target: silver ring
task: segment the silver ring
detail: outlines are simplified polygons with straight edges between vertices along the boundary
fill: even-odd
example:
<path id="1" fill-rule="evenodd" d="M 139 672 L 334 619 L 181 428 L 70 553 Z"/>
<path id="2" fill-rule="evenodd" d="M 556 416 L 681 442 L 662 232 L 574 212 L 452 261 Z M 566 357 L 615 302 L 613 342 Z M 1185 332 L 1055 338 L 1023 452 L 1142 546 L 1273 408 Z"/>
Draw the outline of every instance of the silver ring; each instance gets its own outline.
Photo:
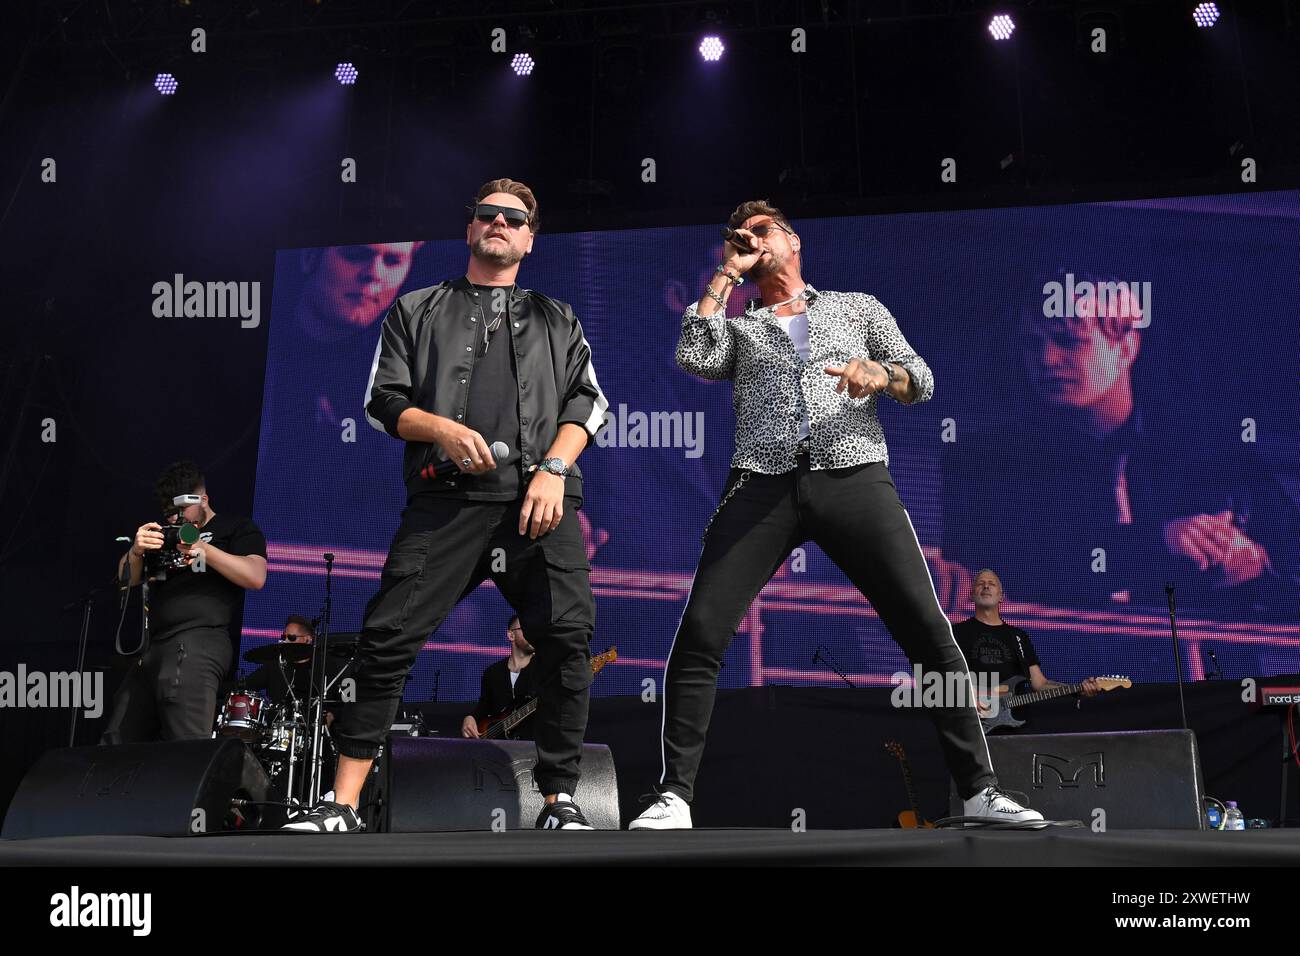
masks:
<path id="1" fill-rule="evenodd" d="M 461 461 L 461 465 L 466 468 L 470 467 L 472 463 L 471 459 L 467 458 L 463 458 Z"/>

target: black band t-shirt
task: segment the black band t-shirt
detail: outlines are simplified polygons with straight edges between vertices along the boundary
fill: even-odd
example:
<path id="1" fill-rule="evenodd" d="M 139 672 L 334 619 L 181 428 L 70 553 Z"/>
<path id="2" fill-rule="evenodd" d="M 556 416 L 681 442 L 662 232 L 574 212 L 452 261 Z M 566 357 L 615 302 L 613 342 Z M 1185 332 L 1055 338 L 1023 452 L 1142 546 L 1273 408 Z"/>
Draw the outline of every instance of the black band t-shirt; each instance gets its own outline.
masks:
<path id="1" fill-rule="evenodd" d="M 972 674 L 997 674 L 1000 680 L 1015 676 L 1029 676 L 1029 668 L 1040 663 L 1027 632 L 1004 622 L 999 625 L 989 625 L 973 617 L 953 626 L 953 633 Z"/>
<path id="2" fill-rule="evenodd" d="M 151 640 L 159 642 L 191 628 L 229 628 L 242 611 L 243 589 L 209 566 L 202 572 L 190 567 L 168 571 L 165 579 L 151 585 L 149 626 Z M 200 530 L 200 539 L 229 554 L 267 556 L 266 543 L 263 535 L 251 519 L 223 514 L 215 514 Z"/>

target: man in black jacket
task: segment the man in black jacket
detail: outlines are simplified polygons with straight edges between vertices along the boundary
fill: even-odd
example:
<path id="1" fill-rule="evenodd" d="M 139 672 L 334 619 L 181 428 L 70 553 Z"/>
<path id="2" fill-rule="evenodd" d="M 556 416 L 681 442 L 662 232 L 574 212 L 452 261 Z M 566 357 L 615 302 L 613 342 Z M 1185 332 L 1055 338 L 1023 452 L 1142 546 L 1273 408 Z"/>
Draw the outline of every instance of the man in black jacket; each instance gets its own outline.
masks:
<path id="1" fill-rule="evenodd" d="M 472 712 L 462 720 L 462 737 L 476 739 L 480 736 L 479 724 L 483 721 L 504 715 L 524 705 L 536 693 L 534 685 L 536 673 L 530 666 L 535 655 L 535 650 L 525 637 L 518 616 L 510 618 L 507 633 L 507 639 L 511 648 L 509 656 L 496 661 L 484 670 L 481 681 L 480 696 Z M 511 739 L 532 739 L 533 716 L 529 716 L 508 732 Z"/>
<path id="2" fill-rule="evenodd" d="M 359 830 L 356 808 L 362 785 L 397 711 L 406 677 L 425 641 L 463 596 L 489 576 L 518 614 L 535 647 L 539 702 L 535 730 L 538 758 L 533 774 L 545 801 L 538 828 L 591 829 L 572 797 L 577 784 L 591 679 L 589 643 L 595 615 L 586 554 L 577 512 L 582 502 L 581 476 L 574 461 L 601 427 L 608 403 L 597 383 L 589 346 L 569 305 L 515 285 L 520 260 L 531 251 L 537 226 L 537 203 L 527 185 L 500 178 L 481 186 L 466 233 L 471 257 L 466 276 L 399 297 L 383 323 L 367 391 L 366 415 L 371 424 L 406 443 L 402 466 L 409 499 L 382 573 L 380 589 L 367 607 L 353 679 L 354 700 L 347 689 L 331 733 L 340 756 L 333 801 L 323 801 L 287 828 L 320 832 Z M 498 441 L 508 447 L 498 458 L 488 446 Z M 451 469 L 448 477 L 432 471 L 440 462 Z"/>

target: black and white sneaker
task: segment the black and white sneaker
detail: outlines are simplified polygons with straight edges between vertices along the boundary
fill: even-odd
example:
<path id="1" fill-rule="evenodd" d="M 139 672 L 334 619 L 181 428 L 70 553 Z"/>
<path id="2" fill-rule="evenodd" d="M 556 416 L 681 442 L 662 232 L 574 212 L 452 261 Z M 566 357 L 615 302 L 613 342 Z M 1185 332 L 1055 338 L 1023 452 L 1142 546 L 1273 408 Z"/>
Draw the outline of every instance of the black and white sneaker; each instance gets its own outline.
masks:
<path id="1" fill-rule="evenodd" d="M 963 803 L 966 817 L 978 817 L 993 822 L 1016 823 L 1036 823 L 1044 820 L 1041 813 L 1023 806 L 996 787 L 987 787 Z"/>
<path id="2" fill-rule="evenodd" d="M 349 805 L 323 800 L 309 810 L 295 814 L 291 821 L 283 826 L 284 830 L 307 832 L 362 832 L 365 827 L 356 810 Z"/>
<path id="3" fill-rule="evenodd" d="M 545 804 L 534 827 L 538 829 L 594 830 L 583 814 L 581 810 L 568 794 L 557 794 L 556 802 Z"/>

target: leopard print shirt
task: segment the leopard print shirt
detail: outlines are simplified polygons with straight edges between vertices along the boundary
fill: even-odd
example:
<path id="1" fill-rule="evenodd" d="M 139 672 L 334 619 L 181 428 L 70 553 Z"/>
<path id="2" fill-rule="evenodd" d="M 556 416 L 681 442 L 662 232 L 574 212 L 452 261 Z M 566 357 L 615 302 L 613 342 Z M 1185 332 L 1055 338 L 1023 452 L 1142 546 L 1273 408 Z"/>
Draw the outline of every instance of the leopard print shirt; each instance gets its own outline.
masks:
<path id="1" fill-rule="evenodd" d="M 809 324 L 809 359 L 803 360 L 769 308 L 750 307 L 743 316 L 726 319 L 722 310 L 707 317 L 698 314 L 698 302 L 689 306 L 684 315 L 676 355 L 677 364 L 686 372 L 711 380 L 732 380 L 736 425 L 733 467 L 765 474 L 780 474 L 796 468 L 795 450 L 805 410 L 809 419 L 809 465 L 814 470 L 843 468 L 876 461 L 888 463 L 888 451 L 876 407 L 878 395 L 855 399 L 834 390 L 839 379 L 823 371 L 827 365 L 841 365 L 853 358 L 885 359 L 908 370 L 915 402 L 931 399 L 934 386 L 931 368 L 908 344 L 891 313 L 873 296 L 861 293 L 819 292 L 809 285 L 804 292 Z"/>

